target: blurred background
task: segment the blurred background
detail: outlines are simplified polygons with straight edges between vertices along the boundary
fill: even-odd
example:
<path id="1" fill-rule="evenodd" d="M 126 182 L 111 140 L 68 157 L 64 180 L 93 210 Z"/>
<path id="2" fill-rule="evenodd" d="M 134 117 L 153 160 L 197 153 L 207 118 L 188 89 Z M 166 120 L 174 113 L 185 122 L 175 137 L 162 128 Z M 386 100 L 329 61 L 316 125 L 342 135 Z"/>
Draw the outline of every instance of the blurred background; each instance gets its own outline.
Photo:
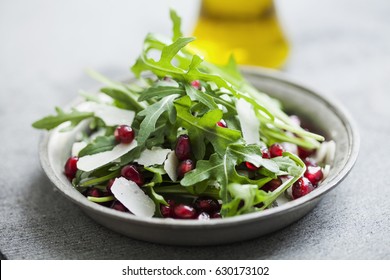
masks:
<path id="1" fill-rule="evenodd" d="M 367 259 L 390 258 L 390 208 L 385 198 L 390 196 L 390 186 L 386 178 L 390 167 L 389 153 L 390 127 L 390 2 L 386 0 L 275 0 L 276 15 L 270 0 L 231 1 L 218 1 L 217 6 L 206 0 L 203 9 L 199 0 L 154 0 L 132 1 L 74 0 L 60 1 L 38 0 L 0 0 L 0 133 L 1 137 L 0 154 L 3 158 L 0 164 L 0 251 L 9 259 L 34 258 L 64 259 L 103 258 L 258 258 L 279 259 L 334 258 Z M 99 85 L 85 74 L 85 68 L 92 68 L 112 78 L 124 78 L 130 75 L 129 68 L 139 54 L 144 36 L 149 32 L 171 35 L 169 7 L 175 9 L 181 17 L 185 34 L 193 34 L 206 40 L 195 45 L 218 62 L 229 55 L 225 48 L 234 49 L 240 62 L 279 68 L 297 80 L 341 102 L 350 112 L 360 128 L 362 138 L 360 157 L 349 177 L 337 188 L 326 196 L 317 208 L 302 220 L 279 232 L 248 242 L 210 248 L 179 248 L 156 245 L 129 239 L 105 229 L 90 220 L 79 209 L 55 192 L 39 165 L 37 147 L 41 133 L 30 128 L 33 121 L 52 112 L 54 107 L 66 104 L 77 96 L 78 90 L 95 88 Z M 254 16 L 253 25 L 247 26 L 244 19 Z M 248 46 L 249 52 L 236 41 Z M 260 17 L 261 27 L 256 26 Z M 210 32 L 210 25 L 217 28 Z"/>

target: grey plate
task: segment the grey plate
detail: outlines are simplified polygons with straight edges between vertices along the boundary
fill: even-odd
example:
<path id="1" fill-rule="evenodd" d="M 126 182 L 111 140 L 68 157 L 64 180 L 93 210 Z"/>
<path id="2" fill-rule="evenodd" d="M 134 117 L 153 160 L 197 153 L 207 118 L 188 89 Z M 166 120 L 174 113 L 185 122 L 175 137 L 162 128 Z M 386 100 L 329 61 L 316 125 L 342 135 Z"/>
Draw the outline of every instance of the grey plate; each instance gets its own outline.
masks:
<path id="1" fill-rule="evenodd" d="M 40 159 L 43 168 L 49 178 L 62 194 L 82 208 L 87 215 L 108 228 L 133 238 L 159 243 L 177 245 L 205 245 L 220 244 L 246 240 L 266 234 L 282 228 L 296 221 L 312 210 L 324 195 L 342 181 L 351 169 L 357 157 L 359 146 L 359 137 L 355 126 L 346 111 L 337 104 L 329 100 L 312 90 L 291 81 L 278 72 L 264 70 L 257 68 L 245 68 L 243 72 L 247 79 L 259 89 L 281 100 L 287 110 L 301 116 L 315 125 L 316 129 L 325 135 L 328 140 L 333 139 L 336 143 L 336 152 L 335 161 L 328 176 L 318 189 L 301 198 L 262 212 L 248 214 L 226 219 L 217 219 L 205 221 L 191 220 L 178 220 L 154 218 L 142 218 L 110 209 L 88 201 L 84 196 L 74 189 L 63 174 L 63 166 L 70 152 L 75 133 L 60 133 L 56 130 L 45 135 L 40 144 Z"/>

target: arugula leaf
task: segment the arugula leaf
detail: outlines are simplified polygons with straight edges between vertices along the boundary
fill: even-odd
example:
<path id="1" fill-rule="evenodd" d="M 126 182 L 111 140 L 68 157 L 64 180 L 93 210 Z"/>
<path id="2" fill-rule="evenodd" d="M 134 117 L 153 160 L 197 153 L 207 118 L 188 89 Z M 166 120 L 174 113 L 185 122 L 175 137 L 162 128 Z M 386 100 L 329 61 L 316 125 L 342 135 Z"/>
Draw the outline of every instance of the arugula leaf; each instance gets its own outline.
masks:
<path id="1" fill-rule="evenodd" d="M 79 152 L 79 157 L 84 157 L 82 156 L 90 155 L 106 151 L 112 150 L 117 144 L 115 140 L 115 138 L 112 134 L 112 136 L 100 136 L 96 138 L 93 142 L 89 144 Z"/>
<path id="2" fill-rule="evenodd" d="M 283 157 L 277 157 L 270 159 L 277 164 L 280 170 L 286 172 L 290 175 L 295 177 L 300 176 L 300 174 L 302 170 L 301 166 L 297 165 L 296 161 L 292 160 L 290 157 L 286 156 L 281 156 Z"/>
<path id="3" fill-rule="evenodd" d="M 144 144 L 151 134 L 151 133 L 155 131 L 156 127 L 156 122 L 164 112 L 168 112 L 169 119 L 172 124 L 175 120 L 175 109 L 173 105 L 173 101 L 179 96 L 176 94 L 174 95 L 170 95 L 165 97 L 159 101 L 148 107 L 142 111 L 138 113 L 138 116 L 144 116 L 144 118 L 140 124 L 140 128 L 137 137 L 137 141 L 140 146 Z"/>
<path id="4" fill-rule="evenodd" d="M 148 167 L 144 167 L 144 169 L 152 173 L 153 173 L 153 177 L 150 183 L 144 184 L 144 187 L 154 187 L 154 186 L 159 184 L 162 183 L 162 175 L 167 174 L 162 166 L 156 167 L 150 166 Z"/>
<path id="5" fill-rule="evenodd" d="M 235 98 L 242 98 L 251 104 L 256 110 L 256 114 L 262 123 L 267 124 L 272 124 L 271 126 L 263 125 L 261 130 L 272 132 L 274 127 L 291 132 L 295 134 L 288 135 L 282 131 L 278 131 L 279 135 L 284 135 L 284 139 L 289 142 L 300 140 L 302 144 L 300 146 L 308 148 L 318 148 L 319 142 L 325 140 L 322 136 L 306 131 L 292 122 L 287 115 L 281 109 L 280 103 L 254 88 L 245 80 L 239 72 L 233 58 L 230 59 L 227 65 L 223 66 L 218 66 L 205 62 L 198 56 L 191 53 L 187 48 L 183 38 L 179 38 L 170 45 L 156 36 L 149 34 L 145 40 L 143 52 L 132 69 L 138 77 L 142 71 L 151 71 L 158 76 L 170 76 L 178 81 L 185 81 L 200 80 L 206 82 L 214 83 L 217 87 L 227 89 Z M 175 58 L 181 67 L 176 67 L 162 59 L 157 62 L 147 58 L 149 51 L 154 50 L 162 51 L 167 48 L 174 49 L 176 53 Z M 181 24 L 177 20 L 176 25 Z M 189 39 L 187 43 L 191 41 L 191 37 Z M 173 57 L 169 55 L 169 60 Z M 179 52 L 180 46 L 182 48 Z"/>
<path id="6" fill-rule="evenodd" d="M 196 168 L 189 172 L 185 174 L 184 178 L 180 182 L 180 184 L 186 187 L 192 186 L 200 183 L 206 181 L 215 180 L 221 184 L 225 184 L 224 165 L 222 159 L 218 154 L 214 153 L 215 154 L 211 155 L 209 160 L 199 160 L 196 165 Z"/>
<path id="7" fill-rule="evenodd" d="M 81 187 L 87 187 L 99 184 L 100 183 L 105 182 L 116 177 L 120 175 L 120 170 L 116 170 L 104 176 L 96 178 L 91 179 L 83 182 L 78 185 Z"/>
<path id="8" fill-rule="evenodd" d="M 138 97 L 138 94 L 131 90 L 123 84 L 119 82 L 113 81 L 97 72 L 90 69 L 86 71 L 91 77 L 101 82 L 108 87 L 102 89 L 101 91 L 116 100 L 124 104 L 129 108 L 134 110 L 137 112 L 145 108 L 146 105 L 137 101 Z"/>
<path id="9" fill-rule="evenodd" d="M 201 117 L 199 118 L 192 115 L 190 111 L 190 107 L 192 103 L 188 95 L 181 98 L 175 101 L 175 105 L 177 113 L 177 123 L 188 131 L 189 136 L 193 145 L 193 152 L 197 160 L 204 157 L 206 148 L 204 138 L 206 138 L 213 146 L 215 150 L 219 155 L 223 155 L 228 145 L 236 142 L 241 139 L 241 135 L 240 131 L 220 127 L 215 124 L 222 119 L 223 112 L 218 109 L 211 110 Z"/>
<path id="10" fill-rule="evenodd" d="M 74 126 L 81 122 L 83 120 L 94 116 L 94 113 L 90 112 L 80 112 L 76 110 L 72 110 L 71 112 L 67 113 L 66 113 L 61 109 L 58 107 L 55 108 L 57 115 L 53 116 L 54 115 L 47 116 L 37 121 L 32 124 L 33 127 L 39 129 L 45 129 L 49 130 L 54 128 L 65 122 L 70 121 L 72 126 Z"/>
<path id="11" fill-rule="evenodd" d="M 141 93 L 139 99 L 138 97 L 138 101 L 143 101 L 148 100 L 152 98 L 162 98 L 170 95 L 177 94 L 182 95 L 185 93 L 184 89 L 180 87 L 166 86 L 153 86 L 146 89 L 142 92 Z"/>
<path id="12" fill-rule="evenodd" d="M 137 102 L 128 94 L 126 92 L 111 88 L 105 87 L 107 88 L 101 88 L 100 91 L 105 94 L 111 97 L 112 98 L 121 105 L 122 108 L 135 111 L 137 112 L 143 109 L 143 107 Z"/>
<path id="13" fill-rule="evenodd" d="M 234 216 L 255 211 L 255 205 L 263 202 L 269 199 L 272 195 L 272 193 L 268 193 L 262 190 L 259 190 L 257 185 L 245 184 L 232 183 L 227 186 L 228 193 L 234 198 L 230 202 L 223 204 L 223 208 L 222 208 L 224 212 L 226 217 Z"/>
<path id="14" fill-rule="evenodd" d="M 181 31 L 181 19 L 173 9 L 171 9 L 170 12 L 170 17 L 172 21 L 173 25 L 173 36 L 172 40 L 174 41 L 183 36 L 183 35 Z"/>
<path id="15" fill-rule="evenodd" d="M 236 159 L 236 164 L 243 162 L 249 162 L 258 167 L 262 166 L 272 172 L 276 174 L 279 170 L 279 166 L 271 159 L 267 159 L 263 158 L 260 154 L 261 149 L 259 145 L 255 144 L 248 145 L 238 144 L 230 144 L 225 154 L 232 159 Z"/>
<path id="16" fill-rule="evenodd" d="M 217 109 L 219 108 L 211 96 L 207 95 L 207 94 L 196 89 L 192 86 L 186 83 L 184 86 L 185 88 L 186 93 L 191 99 L 192 100 L 196 100 L 207 106 L 210 110 Z"/>

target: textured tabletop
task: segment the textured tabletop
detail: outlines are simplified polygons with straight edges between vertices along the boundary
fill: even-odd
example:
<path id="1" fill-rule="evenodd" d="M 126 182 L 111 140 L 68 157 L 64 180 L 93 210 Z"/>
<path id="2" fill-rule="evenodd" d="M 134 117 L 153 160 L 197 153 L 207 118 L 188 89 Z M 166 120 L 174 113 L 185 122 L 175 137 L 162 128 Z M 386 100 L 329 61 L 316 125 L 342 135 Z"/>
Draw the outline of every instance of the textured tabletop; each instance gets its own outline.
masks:
<path id="1" fill-rule="evenodd" d="M 93 68 L 113 78 L 126 76 L 130 65 L 140 50 L 142 39 L 148 31 L 170 33 L 168 7 L 173 5 L 183 17 L 185 31 L 190 32 L 198 9 L 198 1 L 95 1 L 2 0 L 0 4 L 0 154 L 2 159 L 0 163 L 0 251 L 9 259 L 214 259 L 390 259 L 390 179 L 390 2 L 386 0 L 293 0 L 278 0 L 279 15 L 292 44 L 292 50 L 285 71 L 294 78 L 343 103 L 357 122 L 361 136 L 360 156 L 352 172 L 335 190 L 327 194 L 315 210 L 299 221 L 280 231 L 250 241 L 223 246 L 193 248 L 156 245 L 127 238 L 102 227 L 83 214 L 81 210 L 58 193 L 46 177 L 39 164 L 37 148 L 41 133 L 31 128 L 31 122 L 54 111 L 52 107 L 66 104 L 77 95 L 78 90 L 96 87 L 97 83 L 85 75 L 84 68 Z"/>

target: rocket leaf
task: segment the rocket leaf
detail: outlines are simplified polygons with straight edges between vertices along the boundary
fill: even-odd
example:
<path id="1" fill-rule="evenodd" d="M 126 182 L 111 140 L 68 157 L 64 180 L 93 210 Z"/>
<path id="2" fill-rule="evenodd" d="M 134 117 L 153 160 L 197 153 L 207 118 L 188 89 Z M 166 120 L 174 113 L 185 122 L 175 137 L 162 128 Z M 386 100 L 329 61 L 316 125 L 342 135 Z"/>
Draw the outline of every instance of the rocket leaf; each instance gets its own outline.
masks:
<path id="1" fill-rule="evenodd" d="M 213 146 L 218 155 L 223 155 L 226 149 L 229 144 L 234 143 L 241 139 L 241 135 L 240 131 L 220 127 L 215 124 L 222 119 L 223 114 L 221 110 L 217 109 L 211 110 L 199 118 L 192 115 L 190 111 L 191 101 L 188 96 L 185 96 L 175 101 L 175 105 L 177 113 L 177 122 L 179 126 L 183 127 L 187 130 L 192 143 L 193 143 L 193 152 L 197 160 L 198 159 L 203 159 L 205 152 L 205 143 L 204 139 L 207 139 Z"/>
<path id="2" fill-rule="evenodd" d="M 179 96 L 175 94 L 176 95 L 170 95 L 165 97 L 159 101 L 148 107 L 142 111 L 138 113 L 138 116 L 145 117 L 140 124 L 140 128 L 137 137 L 137 141 L 139 146 L 143 145 L 151 134 L 155 131 L 156 127 L 156 122 L 164 112 L 167 112 L 171 123 L 175 122 L 175 108 L 173 105 L 173 100 Z"/>
<path id="3" fill-rule="evenodd" d="M 39 129 L 45 129 L 49 130 L 54 128 L 65 122 L 70 121 L 72 126 L 74 126 L 81 122 L 83 120 L 94 116 L 94 113 L 90 112 L 80 112 L 76 110 L 74 110 L 68 113 L 65 112 L 61 109 L 57 107 L 55 108 L 57 115 L 51 115 L 43 118 L 37 121 L 32 124 L 33 127 Z"/>

